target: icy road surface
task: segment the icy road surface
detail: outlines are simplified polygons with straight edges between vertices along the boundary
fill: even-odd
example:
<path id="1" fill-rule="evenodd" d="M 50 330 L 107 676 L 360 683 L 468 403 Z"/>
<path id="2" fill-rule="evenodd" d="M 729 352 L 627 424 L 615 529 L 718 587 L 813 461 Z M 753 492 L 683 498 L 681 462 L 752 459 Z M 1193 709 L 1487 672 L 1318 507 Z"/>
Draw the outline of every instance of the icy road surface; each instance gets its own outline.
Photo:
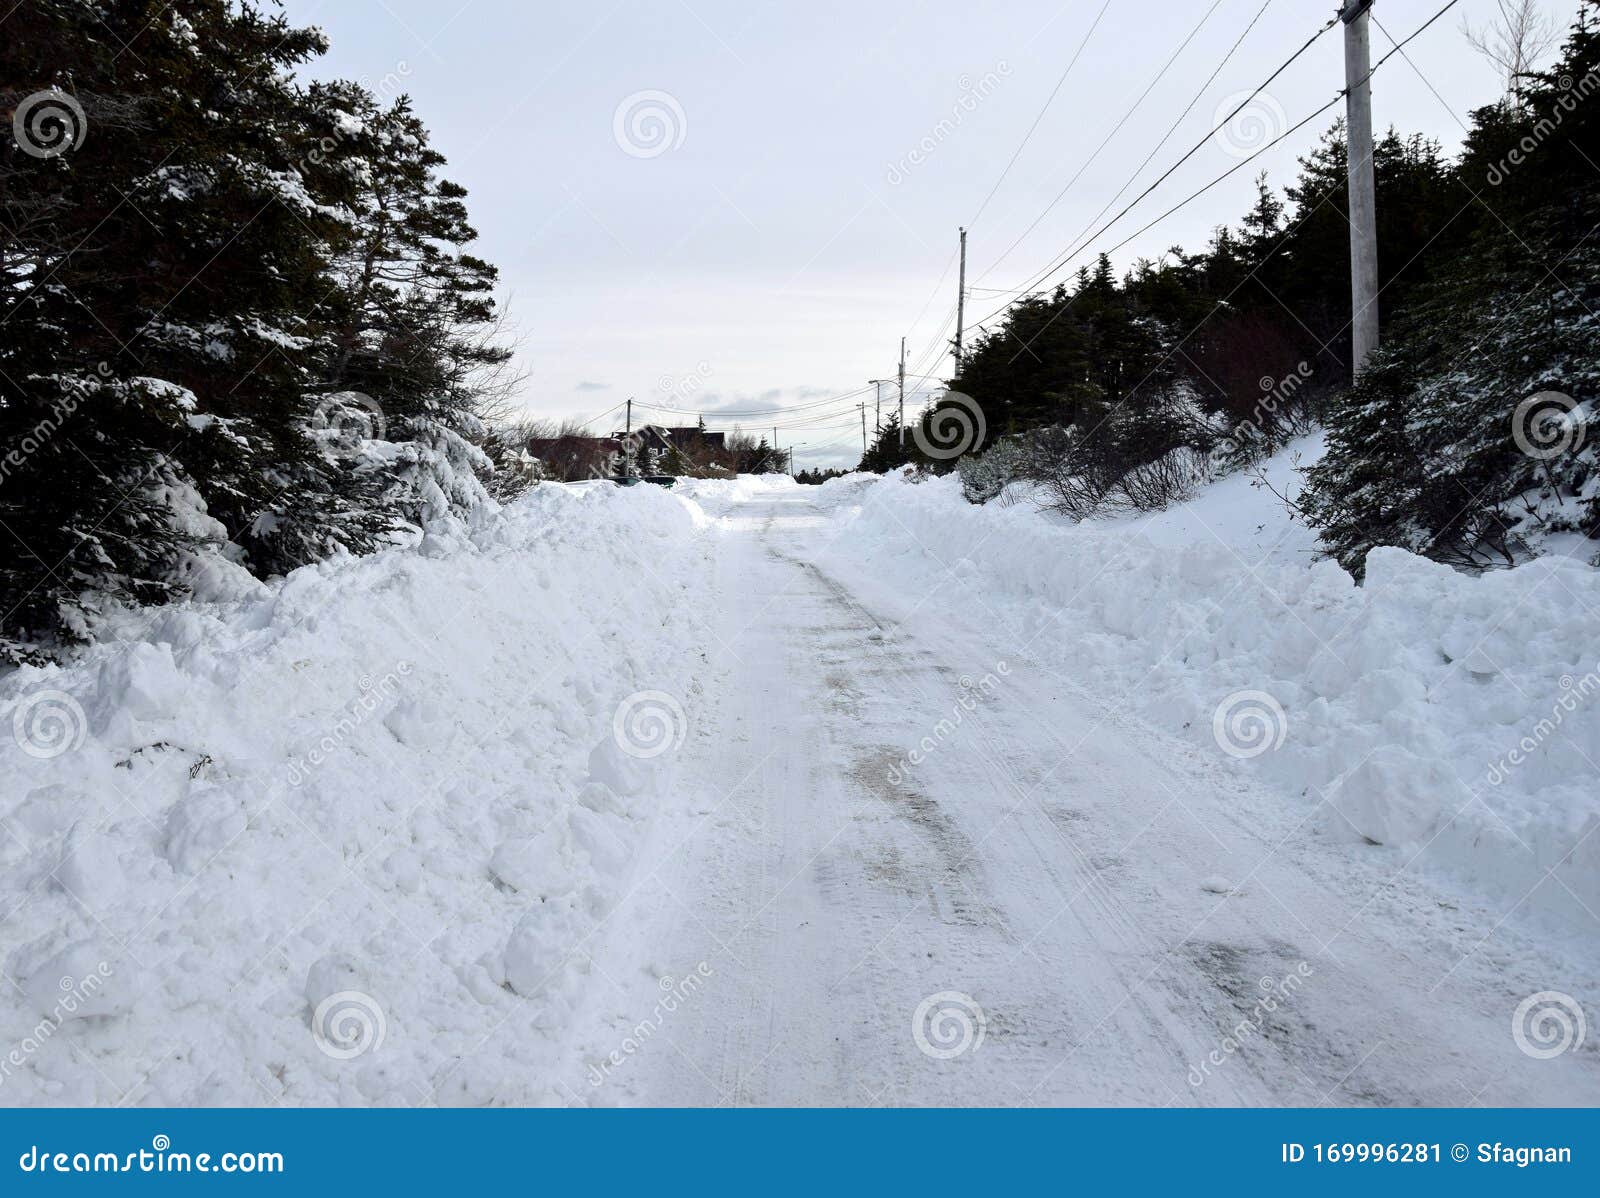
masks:
<path id="1" fill-rule="evenodd" d="M 1600 1057 L 1593 1041 L 1549 1060 L 1522 1051 L 1511 1028 L 1518 1002 L 1542 990 L 1594 995 L 1594 979 L 1463 897 L 1311 834 L 1307 803 L 1246 785 L 1197 748 L 1162 735 L 1076 689 L 1068 669 L 1043 661 L 952 574 L 940 588 L 909 593 L 829 548 L 839 532 L 825 488 L 701 498 L 723 523 L 714 603 L 707 603 L 705 699 L 671 778 L 677 809 L 653 827 L 636 887 L 594 955 L 613 1008 L 567 1084 L 573 1100 L 642 1104 L 851 1104 L 1558 1105 L 1600 1103 Z"/>

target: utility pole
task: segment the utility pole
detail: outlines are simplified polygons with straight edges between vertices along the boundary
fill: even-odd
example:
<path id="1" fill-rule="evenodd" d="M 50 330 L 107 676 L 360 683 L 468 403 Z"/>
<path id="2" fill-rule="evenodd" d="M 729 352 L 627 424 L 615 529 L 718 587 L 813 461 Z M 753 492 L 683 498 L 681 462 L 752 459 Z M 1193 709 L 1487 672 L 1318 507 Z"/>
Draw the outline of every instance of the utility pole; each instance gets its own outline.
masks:
<path id="1" fill-rule="evenodd" d="M 867 453 L 868 445 L 865 415 L 865 405 L 862 403 L 857 405 L 861 415 L 863 446 L 863 457 Z"/>
<path id="2" fill-rule="evenodd" d="M 626 420 L 625 435 L 631 435 L 631 408 L 632 400 L 631 397 L 626 401 Z"/>
<path id="3" fill-rule="evenodd" d="M 881 387 L 895 381 L 894 379 L 871 379 L 867 381 L 875 388 L 875 429 L 881 429 L 882 425 L 881 416 Z"/>
<path id="4" fill-rule="evenodd" d="M 958 286 L 958 300 L 954 348 L 955 348 L 955 373 L 958 378 L 961 374 L 963 359 L 963 340 L 967 231 L 962 227 L 959 231 L 960 237 L 960 262 Z"/>
<path id="5" fill-rule="evenodd" d="M 899 390 L 899 443 L 902 450 L 904 446 L 905 430 L 904 400 L 905 396 L 905 351 L 906 339 L 902 336 L 898 376 Z"/>
<path id="6" fill-rule="evenodd" d="M 1352 302 L 1352 373 L 1358 376 L 1369 353 L 1379 345 L 1378 273 L 1370 78 L 1369 15 L 1373 0 L 1346 0 L 1340 14 L 1345 26 L 1345 67 L 1347 102 L 1347 160 L 1349 201 Z"/>

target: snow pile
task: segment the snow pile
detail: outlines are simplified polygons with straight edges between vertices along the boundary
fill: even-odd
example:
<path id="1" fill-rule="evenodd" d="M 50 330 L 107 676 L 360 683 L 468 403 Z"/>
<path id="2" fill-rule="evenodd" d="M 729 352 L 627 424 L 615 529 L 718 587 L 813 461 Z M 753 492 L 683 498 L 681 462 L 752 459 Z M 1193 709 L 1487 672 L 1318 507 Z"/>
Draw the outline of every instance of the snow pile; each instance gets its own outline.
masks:
<path id="1" fill-rule="evenodd" d="M 1600 900 L 1600 666 L 1594 614 L 1600 611 L 1600 573 L 1574 559 L 1546 558 L 1506 571 L 1471 577 L 1396 548 L 1373 551 L 1362 587 L 1334 562 L 1312 560 L 1313 540 L 1269 490 L 1241 476 L 1221 480 L 1183 507 L 1147 517 L 1069 524 L 1026 503 L 968 505 L 953 475 L 915 485 L 893 475 L 839 505 L 848 524 L 824 564 L 852 580 L 961 610 L 1100 698 L 1127 704 L 1156 725 L 1182 732 L 1243 774 L 1254 775 L 1310 804 L 1308 826 L 1329 838 L 1388 846 L 1395 863 L 1437 868 L 1550 924 L 1587 928 Z M 1292 482 L 1294 457 L 1315 455 L 1315 440 L 1294 447 L 1267 464 L 1267 479 L 1280 491 Z"/>
<path id="2" fill-rule="evenodd" d="M 222 598 L 143 614 L 72 668 L 21 669 L 0 681 L 0 907 L 8 916 L 0 1005 L 0 1102 L 8 1104 L 523 1103 L 567 1100 L 547 1087 L 588 978 L 585 946 L 626 890 L 646 816 L 668 800 L 663 780 L 696 708 L 690 668 L 700 664 L 699 625 L 686 614 L 709 585 L 711 549 L 699 508 L 659 488 L 542 487 L 477 526 L 428 535 L 417 548 L 311 565 L 268 587 L 220 570 L 206 592 Z"/>

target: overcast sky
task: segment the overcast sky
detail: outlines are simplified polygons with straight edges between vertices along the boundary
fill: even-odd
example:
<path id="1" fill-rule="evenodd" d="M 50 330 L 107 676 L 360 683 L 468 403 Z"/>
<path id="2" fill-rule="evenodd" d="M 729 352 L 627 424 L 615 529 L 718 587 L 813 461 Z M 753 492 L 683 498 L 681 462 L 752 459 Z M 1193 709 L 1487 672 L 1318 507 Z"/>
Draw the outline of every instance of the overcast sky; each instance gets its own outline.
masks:
<path id="1" fill-rule="evenodd" d="M 704 0 L 285 0 L 290 18 L 325 28 L 334 46 L 314 72 L 410 93 L 468 199 L 483 255 L 500 267 L 529 378 L 523 406 L 542 415 L 593 417 L 627 398 L 705 412 L 714 428 L 733 424 L 714 413 L 788 407 L 846 393 L 894 373 L 900 336 L 908 336 L 909 371 L 934 375 L 950 367 L 941 329 L 955 307 L 957 226 L 969 223 L 969 322 L 988 314 L 1013 289 L 1074 243 L 1138 171 L 1125 203 L 1306 40 L 1337 6 L 1331 1 L 1108 0 L 1020 0 L 983 6 L 967 0 L 810 0 L 806 4 Z M 1463 0 L 1374 77 L 1375 123 L 1434 136 L 1454 150 L 1469 110 L 1496 98 L 1498 81 L 1460 34 L 1460 19 L 1484 20 L 1495 0 Z M 1341 30 L 1335 27 L 1255 102 L 1259 122 L 1214 140 L 1087 253 L 1110 245 L 1234 163 L 1262 126 L 1274 136 L 1332 98 L 1343 83 Z M 1217 222 L 1239 218 L 1259 167 L 1281 186 L 1337 108 L 1114 255 L 1118 267 L 1176 243 L 1197 248 Z M 854 396 L 787 416 L 743 419 L 752 430 L 782 423 L 781 444 L 801 443 L 799 465 L 853 463 L 861 446 Z M 1376 0 L 1373 59 L 1434 14 L 1445 0 Z M 1045 115 L 986 207 L 984 202 L 1042 109 Z M 1044 106 L 1098 15 L 1100 19 L 1052 103 Z M 1260 17 L 1210 84 L 1201 88 L 1260 11 Z M 1546 0 L 1564 26 L 1576 5 Z M 1155 148 L 1192 100 L 1194 105 L 1161 149 Z"/>

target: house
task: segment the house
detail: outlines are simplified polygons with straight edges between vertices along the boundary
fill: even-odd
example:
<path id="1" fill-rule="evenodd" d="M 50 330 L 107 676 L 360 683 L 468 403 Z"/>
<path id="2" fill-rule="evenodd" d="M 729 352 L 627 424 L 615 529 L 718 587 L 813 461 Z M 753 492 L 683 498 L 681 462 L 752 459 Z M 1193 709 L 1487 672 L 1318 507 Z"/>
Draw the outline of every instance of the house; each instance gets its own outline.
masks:
<path id="1" fill-rule="evenodd" d="M 721 451 L 725 448 L 725 433 L 720 431 L 712 432 L 696 426 L 673 427 L 654 425 L 645 425 L 631 433 L 641 449 L 665 452 L 675 447 L 686 452 L 697 448 Z M 612 437 L 620 443 L 628 434 L 617 433 Z"/>

